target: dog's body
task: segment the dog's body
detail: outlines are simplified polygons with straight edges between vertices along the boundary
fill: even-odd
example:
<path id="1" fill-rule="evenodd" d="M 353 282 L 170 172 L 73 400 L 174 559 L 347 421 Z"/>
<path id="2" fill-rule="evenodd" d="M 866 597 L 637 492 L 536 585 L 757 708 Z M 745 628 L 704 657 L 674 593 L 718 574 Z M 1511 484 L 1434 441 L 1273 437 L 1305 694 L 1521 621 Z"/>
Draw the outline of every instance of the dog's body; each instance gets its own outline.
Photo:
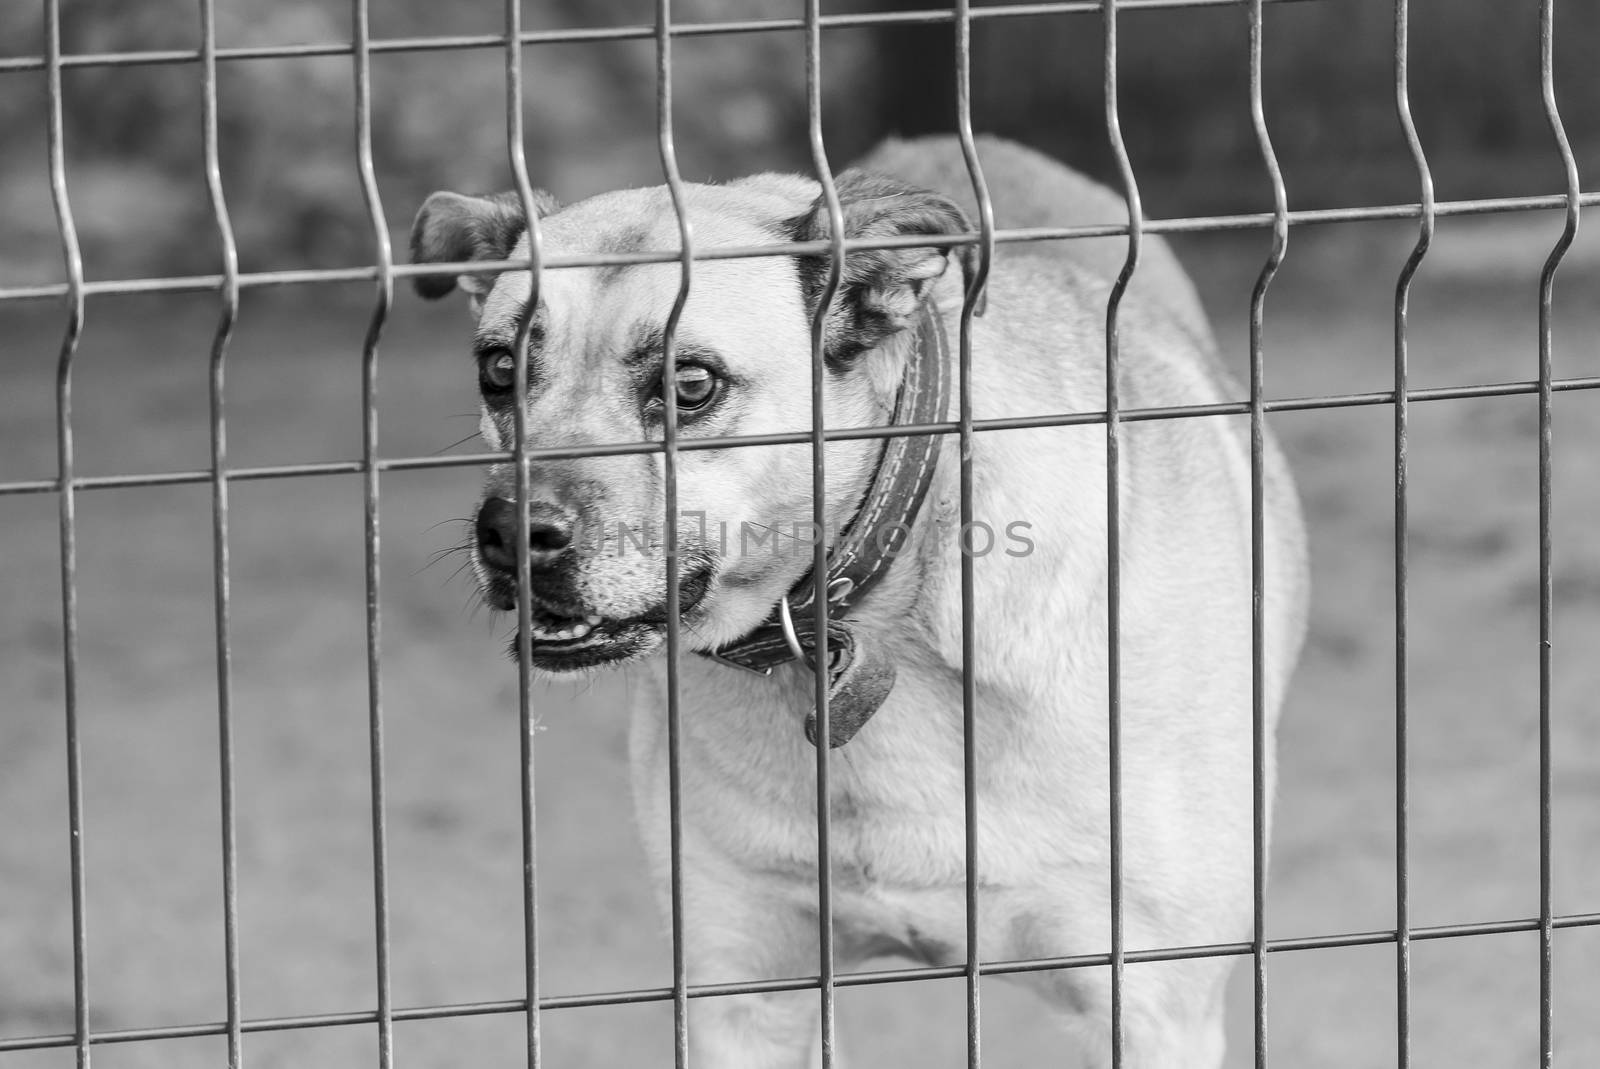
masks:
<path id="1" fill-rule="evenodd" d="M 992 550 L 974 561 L 979 953 L 984 961 L 1105 953 L 1111 949 L 1106 427 L 1091 425 L 977 433 L 972 442 L 973 515 L 998 534 Z M 1126 422 L 1120 426 L 1120 736 L 1123 920 L 1127 950 L 1248 940 L 1252 900 L 1252 701 L 1250 459 L 1243 416 Z M 887 952 L 938 965 L 966 960 L 958 439 L 949 435 L 910 543 L 849 619 L 893 659 L 899 677 L 885 704 L 829 764 L 835 961 L 842 971 Z M 814 704 L 811 671 L 796 662 L 763 677 L 698 656 L 680 659 L 684 943 L 691 983 L 814 974 L 818 963 L 815 752 L 799 728 Z M 985 315 L 972 322 L 972 410 L 977 420 L 1104 409 L 1105 307 L 1125 241 L 1000 246 L 993 259 Z M 809 296 L 790 259 L 697 262 L 677 358 L 716 348 L 727 396 L 704 433 L 792 432 L 809 426 Z M 677 265 L 546 272 L 537 335 L 544 354 L 528 404 L 533 446 L 638 439 L 597 370 L 626 311 L 659 325 L 678 288 Z M 958 271 L 937 275 L 944 257 L 925 248 L 878 258 L 840 289 L 839 303 L 872 311 L 829 323 L 828 426 L 882 424 L 912 330 L 875 336 L 863 328 L 931 299 L 954 340 L 963 296 Z M 1120 404 L 1127 409 L 1238 400 L 1240 392 L 1217 370 L 1199 301 L 1167 248 L 1151 238 L 1120 315 Z M 1223 1045 L 1221 1000 L 1232 957 L 1128 965 L 1124 984 L 1124 1064 L 1142 1069 L 1219 1065 Z M 717 648 L 760 624 L 810 567 L 811 554 L 718 553 L 683 528 L 685 649 Z M 683 506 L 719 520 L 790 528 L 811 517 L 809 449 L 799 446 L 682 453 Z M 817 996 L 807 991 L 693 1000 L 692 1064 L 706 1069 L 804 1066 L 815 1039 Z M 1264 702 L 1268 743 L 1302 638 L 1305 596 L 1303 535 L 1290 479 L 1269 440 L 1266 460 Z M 581 616 L 631 657 L 660 646 L 642 631 L 662 593 L 660 560 L 619 562 L 614 554 L 563 565 L 535 595 L 550 631 Z M 930 186 L 971 202 L 957 145 L 944 140 L 888 144 L 864 164 L 904 182 L 904 194 L 841 182 L 850 236 L 963 229 L 938 195 L 907 224 L 907 202 Z M 1121 201 L 1057 164 L 1003 142 L 982 143 L 1000 226 L 1114 222 Z M 698 248 L 816 234 L 818 184 L 763 175 L 724 187 L 690 187 Z M 659 513 L 659 455 L 535 463 L 535 498 L 579 516 Z M 609 195 L 548 216 L 542 223 L 546 253 L 676 245 L 672 205 L 660 190 Z M 663 895 L 668 881 L 669 808 L 664 663 L 655 657 L 631 725 L 632 776 L 644 842 Z M 1022 974 L 1079 1033 L 1090 1065 L 1109 1061 L 1109 970 L 1082 967 Z M 830 514 L 848 523 L 871 474 L 876 442 L 847 439 L 826 449 Z M 451 244 L 437 207 L 418 219 L 419 260 L 516 255 L 514 247 Z M 525 275 L 479 284 L 480 333 L 498 331 L 528 297 Z M 507 607 L 505 552 L 479 551 L 490 600 Z M 509 424 L 490 399 L 484 429 L 492 444 L 509 442 Z M 585 364 L 566 381 L 550 353 Z M 492 474 L 489 496 L 509 495 L 509 474 Z M 1260 756 L 1271 798 L 1271 745 Z"/>

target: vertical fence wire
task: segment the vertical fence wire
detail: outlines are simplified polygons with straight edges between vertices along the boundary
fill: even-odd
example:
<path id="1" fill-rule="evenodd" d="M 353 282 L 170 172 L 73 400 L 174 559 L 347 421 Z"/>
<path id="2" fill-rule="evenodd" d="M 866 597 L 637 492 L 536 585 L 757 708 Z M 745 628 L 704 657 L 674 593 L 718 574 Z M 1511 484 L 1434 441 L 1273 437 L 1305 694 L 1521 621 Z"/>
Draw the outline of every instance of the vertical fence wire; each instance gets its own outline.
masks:
<path id="1" fill-rule="evenodd" d="M 1121 722 L 1121 672 L 1120 395 L 1119 385 L 1120 325 L 1119 315 L 1122 301 L 1140 260 L 1144 221 L 1139 190 L 1121 129 L 1118 91 L 1117 0 L 1102 0 L 1105 117 L 1110 145 L 1117 163 L 1128 213 L 1128 240 L 1125 261 L 1108 295 L 1105 332 L 1105 400 L 1107 580 L 1106 603 L 1108 636 L 1107 659 L 1110 937 L 1110 1069 L 1120 1069 L 1123 1062 L 1124 975 L 1125 971 Z"/>
<path id="2" fill-rule="evenodd" d="M 1265 115 L 1263 64 L 1264 20 L 1262 0 L 1251 0 L 1249 11 L 1249 91 L 1252 126 L 1271 186 L 1274 206 L 1271 247 L 1251 293 L 1249 313 L 1251 515 L 1252 659 L 1252 905 L 1253 1046 L 1256 1069 L 1268 1066 L 1268 988 L 1266 971 L 1268 835 L 1271 800 L 1265 772 L 1271 749 L 1266 702 L 1265 649 L 1265 416 L 1264 306 L 1266 294 L 1286 254 L 1288 235 L 1288 197 L 1283 175 L 1273 147 Z"/>
<path id="3" fill-rule="evenodd" d="M 352 24 L 357 161 L 364 202 L 367 209 L 378 273 L 374 303 L 362 349 L 362 417 L 369 759 L 378 1058 L 380 1069 L 390 1069 L 393 1063 L 393 1011 L 391 993 L 387 809 L 381 655 L 380 472 L 378 464 L 377 356 L 380 340 L 392 306 L 394 292 L 392 247 L 377 182 L 373 157 L 370 0 L 352 0 Z"/>
<path id="4" fill-rule="evenodd" d="M 1409 682 L 1409 478 L 1408 445 L 1409 410 L 1408 315 L 1412 281 L 1430 247 L 1435 229 L 1434 189 L 1431 174 L 1413 119 L 1409 96 L 1409 0 L 1396 0 L 1394 15 L 1394 64 L 1396 113 L 1417 172 L 1421 210 L 1417 239 L 1397 278 L 1394 302 L 1394 401 L 1393 420 L 1395 696 L 1395 952 L 1397 1069 L 1409 1069 L 1411 1062 L 1411 932 L 1409 880 L 1410 871 Z"/>
<path id="5" fill-rule="evenodd" d="M 656 20 L 658 150 L 679 230 L 680 283 L 663 330 L 662 370 L 664 541 L 666 596 L 666 657 L 669 829 L 669 884 L 675 1067 L 685 1069 L 689 1058 L 688 1002 L 682 871 L 682 820 L 680 662 L 681 650 L 678 467 L 678 431 L 676 389 L 676 335 L 693 279 L 693 241 L 684 186 L 677 160 L 673 126 L 671 0 L 657 0 Z"/>
<path id="6" fill-rule="evenodd" d="M 235 805 L 235 750 L 233 734 L 230 559 L 230 503 L 227 455 L 225 380 L 226 358 L 239 311 L 238 251 L 222 185 L 220 168 L 215 0 L 200 0 L 202 71 L 203 143 L 206 183 L 221 247 L 223 282 L 220 292 L 221 309 L 211 348 L 209 369 L 213 556 L 224 924 L 225 992 L 229 1067 L 236 1069 L 242 1062 L 242 1020 L 238 926 L 238 859 Z"/>
<path id="7" fill-rule="evenodd" d="M 971 400 L 972 322 L 975 310 L 983 299 L 993 258 L 995 228 L 993 206 L 977 153 L 971 118 L 971 0 L 957 0 L 955 31 L 956 118 L 962 153 L 978 209 L 981 239 L 977 268 L 966 287 L 959 321 L 957 382 L 959 467 L 959 516 L 962 532 L 973 532 L 973 416 Z M 976 755 L 975 608 L 975 560 L 970 544 L 960 547 L 960 596 L 962 644 L 963 802 L 964 806 L 967 1018 L 967 1057 L 969 1069 L 981 1067 L 981 1000 L 979 888 L 978 783 Z"/>
<path id="8" fill-rule="evenodd" d="M 537 314 L 541 288 L 542 248 L 535 202 L 528 172 L 524 144 L 522 30 L 521 0 L 505 0 L 506 116 L 508 158 L 524 217 L 530 265 L 528 298 L 518 317 L 512 350 L 514 366 L 513 444 L 516 508 L 516 658 L 518 666 L 518 701 L 521 826 L 523 869 L 524 990 L 526 1005 L 526 1058 L 529 1069 L 541 1066 L 540 970 L 538 947 L 536 776 L 535 722 L 531 693 L 532 648 L 530 511 L 531 473 L 528 452 L 528 340 L 533 317 Z"/>
<path id="9" fill-rule="evenodd" d="M 830 250 L 829 265 L 811 321 L 811 421 L 813 557 L 812 563 L 814 648 L 813 685 L 816 716 L 816 805 L 818 884 L 819 1042 L 821 1069 L 832 1069 L 835 1061 L 835 960 L 833 942 L 830 779 L 831 723 L 828 695 L 829 688 L 827 559 L 829 546 L 821 533 L 827 530 L 824 385 L 825 381 L 824 333 L 844 269 L 844 216 L 826 152 L 822 128 L 821 19 L 819 0 L 806 0 L 804 15 L 807 125 L 810 150 L 828 215 Z"/>
<path id="10" fill-rule="evenodd" d="M 58 353 L 55 396 L 58 473 L 58 515 L 62 620 L 62 663 L 68 811 L 74 1022 L 74 1045 L 78 1069 L 87 1069 L 90 1063 L 90 1033 L 87 964 L 86 859 L 82 757 L 77 683 L 78 665 L 77 538 L 74 437 L 72 419 L 72 368 L 85 322 L 84 265 L 66 181 L 61 36 L 61 0 L 44 0 L 48 107 L 47 146 L 51 194 L 67 276 L 67 322 Z"/>
<path id="11" fill-rule="evenodd" d="M 1542 0 L 1540 8 L 1540 77 L 1544 111 L 1564 167 L 1566 207 L 1565 225 L 1541 272 L 1538 295 L 1538 382 L 1539 684 L 1538 724 L 1539 742 L 1540 1052 L 1543 1069 L 1551 1069 L 1554 1052 L 1552 970 L 1553 943 L 1552 830 L 1552 645 L 1553 641 L 1552 520 L 1552 299 L 1555 274 L 1576 237 L 1580 216 L 1580 187 L 1576 161 L 1558 110 L 1554 81 L 1554 0 Z"/>

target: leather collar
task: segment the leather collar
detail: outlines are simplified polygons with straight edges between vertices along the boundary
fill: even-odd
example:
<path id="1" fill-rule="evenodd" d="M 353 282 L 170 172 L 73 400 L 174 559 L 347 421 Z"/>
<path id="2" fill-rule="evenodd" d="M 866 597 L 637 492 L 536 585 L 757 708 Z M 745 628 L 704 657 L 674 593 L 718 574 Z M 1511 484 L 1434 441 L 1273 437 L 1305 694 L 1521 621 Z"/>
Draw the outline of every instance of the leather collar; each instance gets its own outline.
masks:
<path id="1" fill-rule="evenodd" d="M 830 748 L 847 743 L 884 702 L 893 686 L 896 668 L 878 643 L 851 622 L 848 615 L 881 580 L 907 542 L 932 480 L 941 444 L 938 434 L 886 438 L 872 479 L 856 513 L 840 535 L 828 556 L 829 632 L 826 643 L 830 676 Z M 761 625 L 743 638 L 703 655 L 722 663 L 763 674 L 797 659 L 797 647 L 813 665 L 816 645 L 813 608 L 816 586 L 809 570 Z M 889 425 L 894 426 L 928 424 L 945 418 L 950 391 L 949 341 L 933 303 L 925 301 L 920 310 L 917 342 L 900 387 Z M 816 745 L 815 712 L 805 722 L 806 737 Z"/>

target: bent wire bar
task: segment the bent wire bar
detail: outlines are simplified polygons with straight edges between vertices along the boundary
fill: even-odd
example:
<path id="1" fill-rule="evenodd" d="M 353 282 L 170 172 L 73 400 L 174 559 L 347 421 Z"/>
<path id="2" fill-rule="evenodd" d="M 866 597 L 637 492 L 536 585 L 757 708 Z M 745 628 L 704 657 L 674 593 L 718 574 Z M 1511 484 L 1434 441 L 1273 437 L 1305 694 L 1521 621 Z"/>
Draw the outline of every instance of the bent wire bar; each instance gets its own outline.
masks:
<path id="1" fill-rule="evenodd" d="M 1580 185 L 1576 161 L 1558 110 L 1554 82 L 1554 0 L 1542 0 L 1540 7 L 1540 77 L 1543 108 L 1563 165 L 1565 184 L 1565 224 L 1541 272 L 1538 293 L 1538 526 L 1539 686 L 1538 701 L 1540 958 L 1539 963 L 1541 1067 L 1550 1069 L 1554 1060 L 1554 1037 L 1552 971 L 1554 928 L 1552 900 L 1552 646 L 1553 640 L 1552 447 L 1553 363 L 1551 322 L 1554 278 L 1576 236 L 1580 218 Z"/>
<path id="2" fill-rule="evenodd" d="M 1394 22 L 1395 109 L 1417 172 L 1422 209 L 1417 240 L 1397 279 L 1394 304 L 1394 565 L 1395 699 L 1396 1017 L 1397 1069 L 1409 1069 L 1411 1062 L 1410 888 L 1409 775 L 1409 468 L 1407 451 L 1409 419 L 1408 311 L 1412 281 L 1432 243 L 1434 231 L 1434 192 L 1431 174 L 1412 117 L 1409 96 L 1409 0 L 1396 0 Z"/>
<path id="3" fill-rule="evenodd" d="M 664 179 L 669 189 L 680 241 L 680 283 L 663 330 L 661 383 L 663 420 L 663 525 L 666 565 L 666 661 L 668 758 L 670 935 L 672 958 L 674 1032 L 674 1066 L 683 1069 L 689 1064 L 688 988 L 682 869 L 683 834 L 681 760 L 682 726 L 679 677 L 681 644 L 678 479 L 678 429 L 676 396 L 676 335 L 693 280 L 694 248 L 683 180 L 677 163 L 672 122 L 672 21 L 670 0 L 657 0 L 657 45 L 658 67 L 657 96 L 658 146 Z"/>
<path id="4" fill-rule="evenodd" d="M 390 950 L 391 945 L 388 882 L 387 803 L 381 653 L 380 469 L 378 458 L 377 369 L 378 346 L 393 303 L 392 245 L 377 183 L 372 140 L 372 91 L 370 29 L 370 0 L 353 0 L 352 15 L 357 167 L 371 228 L 378 270 L 373 309 L 362 347 L 362 415 L 364 523 L 370 803 L 372 832 L 376 1015 L 379 1069 L 390 1069 L 394 1062 Z"/>
<path id="5" fill-rule="evenodd" d="M 47 128 L 49 179 L 66 272 L 67 321 L 58 354 L 55 397 L 58 476 L 51 486 L 59 491 L 58 512 L 63 645 L 62 649 L 72 935 L 74 1033 L 71 1039 L 79 1069 L 89 1067 L 91 1035 L 87 978 L 86 849 L 83 804 L 82 750 L 78 696 L 78 636 L 76 487 L 72 407 L 72 378 L 74 361 L 85 322 L 84 265 L 67 187 L 62 86 L 61 0 L 45 0 L 45 22 L 47 86 L 49 99 Z"/>
<path id="6" fill-rule="evenodd" d="M 235 807 L 235 754 L 233 728 L 229 522 L 229 477 L 227 471 L 225 387 L 226 358 L 239 309 L 238 252 L 222 186 L 219 150 L 215 0 L 201 0 L 204 171 L 224 266 L 224 282 L 220 294 L 221 309 L 212 344 L 209 365 L 213 559 L 222 870 L 223 884 L 225 990 L 229 1068 L 236 1069 L 242 1064 L 241 1000 L 238 924 L 238 858 Z"/>
<path id="7" fill-rule="evenodd" d="M 1131 963 L 1248 956 L 1253 964 L 1255 1064 L 1267 1066 L 1266 958 L 1274 953 L 1393 944 L 1399 1065 L 1410 1061 L 1410 948 L 1415 942 L 1521 932 L 1539 936 L 1540 1064 L 1553 1065 L 1552 956 L 1558 930 L 1600 927 L 1600 913 L 1555 914 L 1551 878 L 1552 409 L 1555 393 L 1600 390 L 1600 378 L 1554 376 L 1551 321 L 1554 277 L 1577 232 L 1582 207 L 1600 204 L 1600 191 L 1584 192 L 1554 96 L 1554 0 L 1541 0 L 1539 69 L 1544 111 L 1564 168 L 1563 191 L 1545 196 L 1439 201 L 1409 109 L 1409 0 L 1394 0 L 1394 100 L 1419 181 L 1417 202 L 1292 211 L 1266 127 L 1262 80 L 1263 10 L 1296 0 L 1061 0 L 1036 3 L 826 15 L 810 0 L 801 17 L 675 23 L 669 0 L 657 0 L 654 24 L 567 30 L 525 30 L 520 0 L 505 0 L 504 33 L 382 39 L 371 36 L 370 0 L 351 0 L 351 41 L 220 48 L 213 0 L 199 0 L 200 45 L 192 49 L 63 54 L 61 0 L 44 0 L 44 54 L 0 59 L 0 73 L 41 71 L 47 89 L 48 178 L 67 277 L 59 282 L 0 287 L 0 302 L 64 299 L 67 316 L 56 365 L 56 476 L 0 482 L 0 495 L 54 493 L 58 496 L 74 995 L 71 1033 L 0 1038 L 0 1052 L 70 1047 L 82 1069 L 94 1045 L 204 1036 L 225 1036 L 230 1067 L 242 1064 L 245 1033 L 376 1024 L 379 1065 L 394 1065 L 393 1022 L 523 1013 L 528 1066 L 541 1064 L 540 1014 L 544 1010 L 671 1001 L 677 1066 L 688 1064 L 690 999 L 810 990 L 819 993 L 822 1064 L 833 1065 L 835 988 L 959 978 L 967 984 L 967 1065 L 981 1066 L 980 978 L 1086 967 L 1110 970 L 1112 1064 L 1121 1064 L 1124 967 Z M 683 922 L 677 523 L 678 468 L 684 451 L 790 444 L 811 446 L 815 523 L 823 527 L 826 443 L 904 435 L 956 435 L 959 449 L 961 521 L 973 520 L 971 459 L 975 435 L 996 431 L 1103 423 L 1107 445 L 1111 899 L 1109 951 L 1026 961 L 981 961 L 979 937 L 973 560 L 961 558 L 967 960 L 962 965 L 836 973 L 832 948 L 827 745 L 817 747 L 819 957 L 815 975 L 690 985 Z M 698 261 L 797 255 L 826 256 L 830 267 L 811 326 L 813 407 L 809 430 L 679 441 L 674 405 L 667 403 L 662 441 L 531 449 L 525 409 L 517 405 L 510 451 L 424 457 L 379 455 L 376 392 L 377 357 L 397 278 L 527 271 L 531 288 L 514 349 L 516 390 L 527 390 L 526 339 L 545 269 L 676 262 L 682 278 L 665 331 L 662 389 L 672 390 L 676 331 Z M 205 483 L 211 487 L 226 1012 L 223 1021 L 94 1031 L 88 983 L 87 854 L 78 690 L 77 494 L 87 490 Z M 245 1018 L 240 998 L 231 685 L 229 488 L 238 481 L 359 473 L 363 477 L 369 742 L 376 972 L 376 1008 L 269 1018 Z M 525 989 L 521 998 L 395 1008 L 391 995 L 381 638 L 380 483 L 383 472 L 509 463 L 515 465 L 518 524 L 517 571 Z M 671 987 L 547 996 L 540 990 L 527 500 L 535 460 L 656 453 L 663 453 L 668 581 L 668 723 L 673 979 Z M 1121 426 L 1140 421 L 1242 415 L 1251 421 L 1253 854 L 1254 926 L 1248 942 L 1129 950 L 1123 945 L 1120 786 L 1118 478 Z M 1539 916 L 1413 928 L 1409 897 L 1407 436 L 1411 402 L 1534 395 L 1539 411 Z M 1270 413 L 1392 405 L 1394 418 L 1396 899 L 1393 929 L 1269 939 L 1265 932 L 1264 428 Z M 205 175 L 223 266 L 218 273 L 87 281 L 67 187 L 62 72 L 68 69 L 197 64 Z M 315 56 L 350 56 L 355 80 L 355 157 L 373 242 L 373 264 L 324 270 L 242 271 L 220 178 L 218 65 Z M 831 227 L 826 241 L 696 250 L 672 131 L 672 45 L 677 38 L 798 31 L 805 37 L 808 136 Z M 372 156 L 372 55 L 503 49 L 508 159 L 528 223 L 525 258 L 423 266 L 394 264 Z M 850 240 L 822 141 L 822 31 L 947 23 L 956 39 L 957 128 L 979 211 L 978 228 L 962 235 Z M 678 248 L 545 257 L 524 150 L 523 48 L 628 39 L 655 42 L 660 163 L 678 221 Z M 1069 227 L 996 228 L 971 126 L 971 26 L 976 20 L 1098 14 L 1104 34 L 1106 122 L 1128 206 L 1127 222 Z M 1146 220 L 1119 126 L 1116 20 L 1128 10 L 1242 7 L 1250 30 L 1250 115 L 1274 194 L 1271 212 Z M 220 305 L 209 360 L 210 466 L 201 470 L 82 476 L 74 460 L 72 372 L 90 296 L 216 291 Z M 827 429 L 821 404 L 823 329 L 847 253 L 863 249 L 973 246 L 982 254 L 961 309 L 957 418 L 918 426 Z M 362 445 L 360 458 L 267 466 L 229 464 L 224 368 L 243 290 L 265 286 L 371 283 L 375 298 L 362 349 Z M 971 320 L 998 245 L 1108 236 L 1127 238 L 1127 256 L 1107 304 L 1105 409 L 1002 419 L 975 419 L 971 404 Z M 1143 235 L 1270 230 L 1272 245 L 1251 297 L 1249 397 L 1224 403 L 1124 410 L 1118 394 L 1118 310 L 1138 262 Z M 1392 390 L 1271 399 L 1264 394 L 1264 298 L 1294 228 L 1366 220 L 1417 220 L 1418 236 L 1395 287 Z M 1530 380 L 1418 389 L 1409 387 L 1407 325 L 1410 290 L 1440 218 L 1560 209 L 1566 221 L 1539 277 L 1538 374 Z M 827 673 L 814 665 L 819 738 L 828 738 Z M 828 598 L 814 596 L 816 634 L 826 634 Z M 813 561 L 819 585 L 826 573 L 824 546 Z"/>
<path id="8" fill-rule="evenodd" d="M 812 502 L 813 530 L 823 531 L 827 527 L 825 445 L 827 441 L 822 388 L 825 381 L 824 332 L 839 289 L 845 264 L 844 215 L 824 145 L 822 122 L 820 27 L 820 0 L 806 0 L 805 13 L 806 104 L 808 143 L 828 217 L 828 266 L 810 323 L 811 416 Z M 829 661 L 827 651 L 829 600 L 827 588 L 828 548 L 820 537 L 813 546 L 813 622 L 817 643 L 812 671 L 816 730 L 816 810 L 819 1022 L 818 1039 L 821 1069 L 832 1069 L 835 1063 L 835 962 L 833 940 L 830 767 L 832 730 L 829 697 Z"/>
<path id="9" fill-rule="evenodd" d="M 521 827 L 523 866 L 524 998 L 522 1009 L 526 1016 L 526 1063 L 529 1069 L 538 1069 L 542 1060 L 541 981 L 538 942 L 536 811 L 535 806 L 536 756 L 533 739 L 536 726 L 531 697 L 532 636 L 530 515 L 531 467 L 527 405 L 513 405 L 513 462 L 515 467 L 517 660 Z M 525 155 L 523 103 L 522 0 L 505 0 L 506 126 L 508 159 L 526 225 L 525 234 L 529 249 L 529 293 L 517 321 L 513 345 L 514 397 L 528 396 L 528 340 L 541 293 L 542 253 L 539 222 Z"/>
<path id="10" fill-rule="evenodd" d="M 973 493 L 972 318 L 985 293 L 994 253 L 994 209 L 978 158 L 971 117 L 971 9 L 969 0 L 959 0 L 956 25 L 956 92 L 958 137 L 979 213 L 979 260 L 973 276 L 967 283 L 959 321 L 957 385 L 959 452 L 959 518 L 962 531 L 974 531 Z M 975 558 L 968 545 L 960 548 L 960 590 L 966 927 L 967 1057 L 969 1069 L 981 1066 L 981 973 L 978 899 L 980 854 L 977 785 L 976 736 L 977 724 L 975 596 Z"/>
<path id="11" fill-rule="evenodd" d="M 1127 208 L 1127 250 L 1122 267 L 1108 295 L 1105 326 L 1105 446 L 1107 678 L 1110 920 L 1110 1069 L 1121 1069 L 1124 1053 L 1124 983 L 1125 979 L 1123 838 L 1121 726 L 1121 595 L 1122 581 L 1120 466 L 1120 311 L 1124 295 L 1139 264 L 1143 232 L 1143 214 L 1138 186 L 1121 130 L 1118 89 L 1117 0 L 1104 0 L 1103 15 L 1105 120 L 1110 143 L 1117 164 Z"/>
<path id="12" fill-rule="evenodd" d="M 1274 208 L 1271 245 L 1252 292 L 1249 307 L 1250 497 L 1251 501 L 1252 797 L 1253 1031 L 1254 1063 L 1258 1069 L 1268 1067 L 1268 992 L 1266 970 L 1266 888 L 1268 848 L 1267 837 L 1270 800 L 1266 771 L 1270 741 L 1267 721 L 1265 661 L 1265 398 L 1264 314 L 1266 294 L 1286 255 L 1288 239 L 1288 193 L 1266 122 L 1263 77 L 1264 15 L 1261 0 L 1254 0 L 1249 11 L 1249 89 L 1251 120 L 1264 166 L 1272 187 Z"/>

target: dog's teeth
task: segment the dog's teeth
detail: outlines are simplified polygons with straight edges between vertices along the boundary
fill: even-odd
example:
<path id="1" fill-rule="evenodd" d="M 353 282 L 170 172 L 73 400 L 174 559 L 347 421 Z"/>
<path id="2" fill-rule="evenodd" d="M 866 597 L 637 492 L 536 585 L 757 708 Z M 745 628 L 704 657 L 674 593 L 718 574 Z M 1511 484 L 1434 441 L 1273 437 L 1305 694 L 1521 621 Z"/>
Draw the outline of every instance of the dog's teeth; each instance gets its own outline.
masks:
<path id="1" fill-rule="evenodd" d="M 535 625 L 532 632 L 535 638 L 546 641 L 566 641 L 584 638 L 591 632 L 590 626 L 583 622 L 575 622 L 559 628 L 554 626 L 555 622 L 553 618 L 549 623 Z"/>
<path id="2" fill-rule="evenodd" d="M 533 623 L 531 630 L 532 636 L 542 641 L 565 641 L 581 639 L 589 635 L 593 628 L 590 620 L 598 623 L 600 617 L 591 617 L 585 620 L 578 620 L 541 612 Z"/>
<path id="3" fill-rule="evenodd" d="M 602 621 L 602 617 L 598 615 L 590 615 L 585 618 L 584 622 L 590 627 L 598 626 Z"/>

